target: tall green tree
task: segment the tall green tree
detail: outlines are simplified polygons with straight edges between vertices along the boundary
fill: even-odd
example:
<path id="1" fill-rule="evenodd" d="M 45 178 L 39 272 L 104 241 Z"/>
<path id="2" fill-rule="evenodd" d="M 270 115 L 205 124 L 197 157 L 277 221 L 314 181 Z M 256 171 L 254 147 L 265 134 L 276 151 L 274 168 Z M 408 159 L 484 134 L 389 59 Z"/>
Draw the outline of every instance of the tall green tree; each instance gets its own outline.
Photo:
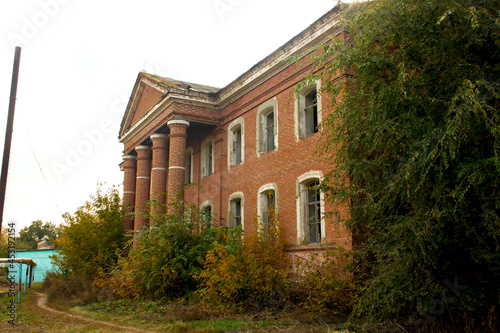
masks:
<path id="1" fill-rule="evenodd" d="M 8 258 L 8 228 L 4 228 L 1 233 L 0 236 L 0 258 Z"/>
<path id="2" fill-rule="evenodd" d="M 109 273 L 115 266 L 125 241 L 122 226 L 124 214 L 119 193 L 115 187 L 103 192 L 99 186 L 95 195 L 73 214 L 66 213 L 64 217 L 65 221 L 61 228 L 61 235 L 56 241 L 57 248 L 56 253 L 52 259 L 54 264 L 58 267 L 62 274 L 69 274 L 78 275 L 91 280 L 95 278 L 101 273 Z"/>
<path id="3" fill-rule="evenodd" d="M 332 200 L 349 204 L 351 213 L 345 222 L 353 234 L 360 263 L 360 292 L 355 305 L 354 313 L 375 320 L 418 314 L 425 321 L 433 320 L 446 309 L 460 313 L 487 313 L 490 308 L 500 303 L 500 127 L 500 2 L 496 0 L 379 0 L 353 4 L 343 11 L 339 20 L 350 36 L 343 40 L 334 40 L 322 46 L 322 53 L 315 55 L 311 79 L 322 76 L 324 89 L 331 97 L 333 112 L 323 123 L 325 144 L 322 153 L 331 156 L 332 168 L 323 185 Z"/>
<path id="4" fill-rule="evenodd" d="M 50 240 L 54 240 L 57 236 L 57 228 L 53 223 L 49 222 L 43 223 L 40 219 L 32 222 L 29 226 L 24 228 L 20 230 L 19 235 L 17 241 L 30 249 L 37 249 L 37 243 L 46 237 Z"/>

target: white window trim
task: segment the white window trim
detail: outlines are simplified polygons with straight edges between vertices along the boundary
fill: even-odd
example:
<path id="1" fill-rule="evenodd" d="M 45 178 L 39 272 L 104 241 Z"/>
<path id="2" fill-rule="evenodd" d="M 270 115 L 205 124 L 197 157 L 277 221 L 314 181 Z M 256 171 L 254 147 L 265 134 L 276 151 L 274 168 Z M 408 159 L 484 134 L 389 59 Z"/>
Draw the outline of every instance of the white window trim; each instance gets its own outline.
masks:
<path id="1" fill-rule="evenodd" d="M 215 166 L 214 159 L 215 161 L 214 150 L 214 141 L 212 136 L 206 138 L 202 141 L 201 148 L 201 172 L 202 178 L 210 176 L 214 174 L 215 170 L 214 168 Z M 209 176 L 207 173 L 206 166 L 206 160 L 208 157 L 208 148 L 211 143 L 212 145 L 212 159 L 211 164 L 212 172 Z"/>
<path id="2" fill-rule="evenodd" d="M 228 227 L 230 227 L 231 222 L 232 224 L 231 218 L 231 214 L 232 208 L 231 204 L 233 200 L 238 199 L 240 199 L 241 205 L 241 226 L 244 231 L 244 207 L 245 205 L 244 200 L 244 196 L 243 192 L 236 192 L 231 194 L 228 198 L 228 206 L 227 215 Z"/>
<path id="3" fill-rule="evenodd" d="M 259 218 L 258 221 L 258 226 L 259 230 L 262 230 L 262 213 L 263 205 L 262 200 L 263 202 L 263 196 L 264 192 L 266 192 L 270 190 L 274 190 L 275 196 L 274 201 L 275 199 L 275 215 L 279 217 L 279 204 L 278 187 L 277 183 L 269 183 L 260 187 L 258 191 L 257 198 L 257 214 Z"/>
<path id="4" fill-rule="evenodd" d="M 261 119 L 263 115 L 267 115 L 270 109 L 272 109 L 274 113 L 274 150 L 278 150 L 278 103 L 276 98 L 272 98 L 259 106 L 258 108 L 256 122 L 256 130 L 257 136 L 256 145 L 257 156 L 259 157 L 263 154 L 267 153 L 263 146 L 264 144 L 263 134 L 262 123 Z"/>
<path id="5" fill-rule="evenodd" d="M 324 179 L 322 171 L 308 171 L 297 178 L 296 185 L 296 201 L 297 223 L 297 245 L 302 245 L 307 243 L 307 226 L 306 222 L 307 188 L 307 184 L 312 181 L 318 181 L 320 182 Z M 325 210 L 325 200 L 324 193 L 320 192 L 321 221 L 321 240 L 323 243 L 326 238 L 325 220 L 324 216 Z"/>
<path id="6" fill-rule="evenodd" d="M 294 114 L 295 128 L 295 136 L 297 141 L 306 138 L 305 133 L 305 121 L 303 113 L 305 106 L 305 96 L 310 92 L 316 88 L 317 94 L 317 110 L 318 124 L 321 124 L 322 120 L 322 100 L 320 91 L 321 85 L 321 80 L 317 80 L 316 82 L 299 90 L 298 94 L 294 94 L 295 100 Z"/>
<path id="7" fill-rule="evenodd" d="M 210 200 L 204 200 L 200 205 L 200 211 L 203 211 L 206 207 L 210 207 L 211 209 L 211 218 L 213 222 L 214 216 L 214 208 L 215 204 L 214 201 Z"/>
<path id="8" fill-rule="evenodd" d="M 215 204 L 214 201 L 210 200 L 207 200 L 203 201 L 200 205 L 200 210 L 201 210 L 207 207 L 207 206 L 211 206 L 212 207 L 212 211 L 213 213 L 213 208 Z"/>
<path id="9" fill-rule="evenodd" d="M 186 148 L 186 160 L 189 158 L 191 161 L 189 170 L 186 169 L 185 171 L 186 173 L 186 177 L 189 173 L 189 177 L 191 181 L 190 184 L 194 182 L 193 174 L 194 166 L 194 156 L 193 158 L 194 151 L 192 146 Z M 186 185 L 189 184 L 189 183 L 186 183 L 186 178 L 185 181 Z"/>
<path id="10" fill-rule="evenodd" d="M 244 164 L 244 155 L 245 157 L 244 150 L 245 145 L 244 124 L 244 118 L 240 117 L 235 120 L 229 125 L 228 130 L 228 168 L 235 165 Z M 235 162 L 235 157 L 233 153 L 234 130 L 239 127 L 241 131 L 241 163 L 237 164 Z"/>

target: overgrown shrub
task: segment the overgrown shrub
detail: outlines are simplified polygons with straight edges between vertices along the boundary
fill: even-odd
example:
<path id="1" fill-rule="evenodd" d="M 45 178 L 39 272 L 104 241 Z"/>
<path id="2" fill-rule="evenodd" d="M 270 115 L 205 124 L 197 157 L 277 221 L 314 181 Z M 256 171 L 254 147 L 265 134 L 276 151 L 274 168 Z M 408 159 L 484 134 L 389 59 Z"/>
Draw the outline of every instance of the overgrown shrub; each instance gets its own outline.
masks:
<path id="1" fill-rule="evenodd" d="M 61 234 L 55 242 L 57 249 L 55 254 L 51 257 L 54 264 L 63 275 L 79 275 L 92 281 L 100 272 L 109 273 L 115 266 L 124 244 L 124 237 L 122 223 L 124 215 L 118 190 L 114 187 L 103 193 L 99 186 L 95 195 L 72 215 L 67 212 L 64 216 L 65 222 L 61 227 Z"/>
<path id="2" fill-rule="evenodd" d="M 195 277 L 202 269 L 202 263 L 211 246 L 219 238 L 219 228 L 215 227 L 213 221 L 193 207 L 186 208 L 186 214 L 182 215 L 168 213 L 168 206 L 162 206 L 152 202 L 153 209 L 147 209 L 154 212 L 146 215 L 152 222 L 152 228 L 144 228 L 136 233 L 129 243 L 130 249 L 128 256 L 120 258 L 118 266 L 113 273 L 112 280 L 112 285 L 115 294 L 121 297 L 138 297 L 143 296 L 155 298 L 170 298 L 181 297 L 197 289 L 199 282 Z"/>
<path id="3" fill-rule="evenodd" d="M 352 313 L 363 319 L 378 322 L 418 316 L 412 324 L 427 323 L 429 317 L 458 318 L 469 315 L 480 319 L 493 306 L 498 306 L 500 298 L 500 203 L 498 194 L 500 190 L 500 47 L 499 2 L 482 0 L 379 0 L 354 3 L 339 17 L 339 25 L 350 34 L 344 39 L 339 36 L 320 47 L 323 52 L 312 53 L 315 57 L 309 82 L 321 79 L 323 92 L 334 109 L 322 122 L 324 144 L 321 151 L 333 167 L 325 176 L 323 184 L 327 197 L 337 204 L 349 205 L 350 213 L 343 222 L 351 232 L 363 274 L 357 277 L 361 288 Z"/>
<path id="4" fill-rule="evenodd" d="M 254 231 L 251 236 L 242 238 L 238 232 L 226 233 L 223 243 L 216 242 L 205 258 L 204 269 L 198 277 L 202 284 L 200 291 L 205 301 L 218 306 L 229 306 L 244 307 L 253 306 L 259 309 L 278 306 L 282 304 L 286 295 L 289 266 L 284 249 L 284 245 L 277 219 L 271 218 L 268 226 L 264 229 L 257 216 L 254 221 Z"/>
<path id="5" fill-rule="evenodd" d="M 87 276 L 76 274 L 65 275 L 59 272 L 47 272 L 42 283 L 40 290 L 47 294 L 51 298 L 55 298 L 69 300 L 75 304 L 85 304 L 97 301 L 96 295 L 93 291 L 92 282 Z"/>
<path id="6" fill-rule="evenodd" d="M 344 320 L 350 313 L 353 305 L 355 288 L 352 278 L 351 267 L 351 260 L 349 252 L 344 249 L 339 247 L 319 256 L 313 256 L 310 258 L 298 258 L 295 262 L 295 282 L 293 290 L 291 294 L 295 303 L 314 313 L 321 315 L 345 315 Z"/>

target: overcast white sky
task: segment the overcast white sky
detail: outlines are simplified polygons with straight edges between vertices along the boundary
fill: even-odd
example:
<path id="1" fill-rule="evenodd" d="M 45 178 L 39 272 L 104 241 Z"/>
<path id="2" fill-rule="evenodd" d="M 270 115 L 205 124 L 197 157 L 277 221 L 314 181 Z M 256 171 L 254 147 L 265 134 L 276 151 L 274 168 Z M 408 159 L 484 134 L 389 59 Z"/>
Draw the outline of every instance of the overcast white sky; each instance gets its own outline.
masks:
<path id="1" fill-rule="evenodd" d="M 225 86 L 267 55 L 289 40 L 333 7 L 335 0 L 104 0 L 0 0 L 0 152 L 3 148 L 15 46 L 21 46 L 22 50 L 14 130 L 3 224 L 16 220 L 18 231 L 37 219 L 58 224 L 63 221 L 61 214 L 67 212 L 72 213 L 96 191 L 98 181 L 121 185 L 123 176 L 119 169 L 123 147 L 118 141 L 118 129 L 137 75 L 141 70 L 186 81 L 220 87 Z"/>

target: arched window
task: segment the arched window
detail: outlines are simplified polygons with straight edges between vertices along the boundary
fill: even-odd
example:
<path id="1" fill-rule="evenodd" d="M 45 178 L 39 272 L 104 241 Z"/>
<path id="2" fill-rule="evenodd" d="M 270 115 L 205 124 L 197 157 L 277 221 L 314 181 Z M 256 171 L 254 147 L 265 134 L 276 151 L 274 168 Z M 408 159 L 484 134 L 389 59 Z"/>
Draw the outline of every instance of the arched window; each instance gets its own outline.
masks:
<path id="1" fill-rule="evenodd" d="M 325 236 L 324 215 L 324 196 L 319 187 L 322 177 L 321 171 L 310 171 L 300 176 L 297 181 L 297 226 L 298 244 L 308 244 L 321 243 Z"/>
<path id="2" fill-rule="evenodd" d="M 278 145 L 278 120 L 277 122 L 278 115 L 278 111 L 277 100 L 278 99 L 274 98 L 264 103 L 258 108 L 257 117 L 257 150 L 258 154 L 265 153 L 277 149 Z"/>
<path id="3" fill-rule="evenodd" d="M 193 148 L 191 147 L 187 147 L 189 148 L 186 148 L 185 170 L 185 184 L 189 184 L 193 182 Z"/>
<path id="4" fill-rule="evenodd" d="M 295 133 L 297 138 L 300 139 L 306 138 L 311 135 L 318 132 L 318 126 L 321 121 L 321 97 L 319 93 L 320 83 L 318 80 L 317 82 L 300 90 L 296 96 L 295 103 Z"/>
<path id="5" fill-rule="evenodd" d="M 243 163 L 244 159 L 244 120 L 240 117 L 229 125 L 228 132 L 228 165 L 230 166 L 237 165 Z"/>
<path id="6" fill-rule="evenodd" d="M 278 189 L 276 183 L 272 183 L 261 186 L 258 193 L 258 199 L 257 204 L 258 214 L 260 217 L 261 227 L 266 233 L 273 222 L 275 224 L 278 220 L 277 218 L 279 210 L 278 203 Z"/>
<path id="7" fill-rule="evenodd" d="M 212 175 L 214 171 L 214 155 L 213 140 L 212 138 L 208 138 L 203 141 L 201 148 L 201 161 L 202 177 L 206 177 Z"/>
<path id="8" fill-rule="evenodd" d="M 211 226 L 212 222 L 213 222 L 214 212 L 214 202 L 210 200 L 207 200 L 200 204 L 200 222 L 201 224 L 207 226 L 205 225 Z"/>
<path id="9" fill-rule="evenodd" d="M 228 200 L 228 227 L 235 227 L 239 226 L 244 227 L 244 196 L 242 192 L 236 192 L 231 195 Z"/>

